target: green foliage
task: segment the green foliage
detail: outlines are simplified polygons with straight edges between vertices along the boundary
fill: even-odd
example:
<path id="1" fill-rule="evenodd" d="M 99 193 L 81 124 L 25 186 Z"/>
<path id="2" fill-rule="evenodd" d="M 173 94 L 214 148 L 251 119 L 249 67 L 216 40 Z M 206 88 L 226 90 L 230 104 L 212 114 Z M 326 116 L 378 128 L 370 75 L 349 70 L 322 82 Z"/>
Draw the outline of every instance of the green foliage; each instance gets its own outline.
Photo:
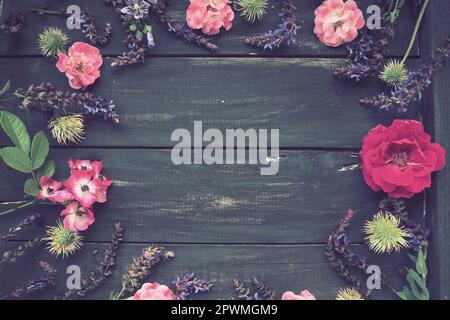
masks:
<path id="1" fill-rule="evenodd" d="M 24 153 L 28 154 L 30 150 L 30 138 L 27 130 L 24 124 L 18 117 L 11 113 L 5 111 L 1 111 L 0 116 L 0 120 L 2 128 L 11 140 L 15 146 L 21 148 L 24 152 Z"/>
<path id="2" fill-rule="evenodd" d="M 43 176 L 52 177 L 55 173 L 56 168 L 55 167 L 55 162 L 53 161 L 47 161 L 38 169 L 37 174 L 38 179 Z"/>
<path id="3" fill-rule="evenodd" d="M 38 195 L 39 191 L 39 186 L 36 180 L 31 178 L 30 178 L 26 180 L 24 187 L 24 193 L 31 196 L 35 197 Z"/>
<path id="4" fill-rule="evenodd" d="M 52 176 L 55 172 L 55 163 L 52 161 L 46 161 L 49 151 L 49 141 L 42 131 L 38 132 L 33 138 L 30 144 L 31 138 L 25 125 L 20 118 L 10 112 L 0 111 L 0 122 L 1 126 L 14 145 L 0 149 L 0 155 L 6 165 L 19 172 L 31 174 L 30 178 L 26 180 L 24 187 L 24 193 L 31 196 L 36 197 L 39 191 L 39 179 L 43 176 Z"/>
<path id="5" fill-rule="evenodd" d="M 403 290 L 395 293 L 403 300 L 430 300 L 430 294 L 426 284 L 427 282 L 428 269 L 426 264 L 426 260 L 427 254 L 426 248 L 421 248 L 416 256 L 418 257 L 408 254 L 409 258 L 415 263 L 415 270 L 408 268 L 407 271 L 406 279 L 408 283 L 408 286 L 404 286 Z"/>
<path id="6" fill-rule="evenodd" d="M 390 3 L 389 11 L 387 13 L 387 18 L 390 23 L 393 24 L 398 20 L 401 10 L 404 5 L 406 1 L 407 0 L 391 0 Z"/>
<path id="7" fill-rule="evenodd" d="M 31 150 L 31 157 L 33 168 L 33 170 L 36 170 L 40 168 L 44 163 L 46 158 L 47 158 L 49 150 L 49 142 L 47 138 L 44 133 L 41 131 L 34 136 L 32 143 Z"/>

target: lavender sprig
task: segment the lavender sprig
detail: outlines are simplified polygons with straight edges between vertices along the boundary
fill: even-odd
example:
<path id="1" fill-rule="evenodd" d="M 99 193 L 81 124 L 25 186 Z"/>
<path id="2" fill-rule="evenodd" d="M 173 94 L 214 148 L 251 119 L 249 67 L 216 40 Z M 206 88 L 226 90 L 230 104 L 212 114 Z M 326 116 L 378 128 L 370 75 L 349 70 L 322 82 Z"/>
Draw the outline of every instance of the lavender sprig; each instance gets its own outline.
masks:
<path id="1" fill-rule="evenodd" d="M 411 104 L 421 100 L 423 93 L 432 83 L 432 77 L 434 74 L 444 63 L 450 56 L 450 37 L 448 37 L 441 46 L 437 48 L 432 56 L 431 62 L 423 64 L 416 70 L 409 73 L 409 77 L 405 84 L 396 90 L 392 91 L 390 95 L 383 93 L 371 98 L 365 97 L 367 98 L 360 99 L 360 103 L 374 108 L 380 111 L 393 111 L 399 113 L 403 113 L 409 110 Z"/>
<path id="2" fill-rule="evenodd" d="M 271 290 L 265 283 L 256 277 L 253 277 L 252 280 L 253 290 L 246 286 L 246 284 L 242 282 L 239 278 L 233 278 L 232 280 L 233 288 L 239 300 L 275 300 L 275 291 Z"/>
<path id="3" fill-rule="evenodd" d="M 39 265 L 42 269 L 44 274 L 40 278 L 29 281 L 17 288 L 11 293 L 8 296 L 2 297 L 3 299 L 11 296 L 17 298 L 27 295 L 33 294 L 44 290 L 48 288 L 56 285 L 55 277 L 57 270 L 52 267 L 51 265 L 44 261 L 40 261 Z"/>
<path id="4" fill-rule="evenodd" d="M 113 60 L 111 64 L 112 67 L 119 67 L 128 66 L 144 62 L 147 51 L 155 46 L 152 30 L 152 28 L 148 20 L 149 16 L 150 4 L 156 4 L 158 0 L 150 0 L 146 1 L 142 0 L 105 0 L 106 3 L 112 6 L 117 14 L 119 14 L 123 25 L 127 33 L 126 42 L 129 50 Z"/>
<path id="5" fill-rule="evenodd" d="M 110 23 L 106 23 L 102 31 L 99 31 L 96 25 L 95 17 L 91 15 L 87 8 L 81 16 L 81 22 L 82 32 L 86 38 L 91 44 L 96 45 L 105 45 L 110 42 L 112 34 L 112 27 Z"/>
<path id="6" fill-rule="evenodd" d="M 127 271 L 122 278 L 122 289 L 118 296 L 119 298 L 126 291 L 131 293 L 140 288 L 144 281 L 150 274 L 153 267 L 160 262 L 168 260 L 170 258 L 174 257 L 174 252 L 166 249 L 165 247 L 153 245 L 144 249 L 141 254 L 138 258 L 134 258 Z"/>
<path id="7" fill-rule="evenodd" d="M 0 266 L 4 263 L 12 263 L 16 262 L 17 258 L 24 256 L 27 253 L 31 250 L 38 247 L 43 244 L 43 242 L 41 238 L 35 238 L 35 239 L 28 241 L 14 249 L 4 252 L 0 260 Z"/>
<path id="8" fill-rule="evenodd" d="M 8 18 L 6 18 L 4 22 L 0 26 L 0 30 L 5 33 L 8 34 L 14 34 L 20 32 L 23 27 L 25 23 L 25 18 L 23 14 L 21 13 L 14 14 L 10 11 Z"/>
<path id="9" fill-rule="evenodd" d="M 32 225 L 39 225 L 42 221 L 42 215 L 38 213 L 30 216 L 26 218 L 16 225 L 9 228 L 7 232 L 0 234 L 0 242 L 3 241 L 7 241 L 14 237 L 15 236 L 24 229 L 24 227 Z"/>
<path id="10" fill-rule="evenodd" d="M 255 289 L 255 295 L 254 293 L 255 300 L 274 300 L 275 298 L 275 291 L 271 290 L 265 283 L 256 277 L 252 278 L 252 283 Z"/>
<path id="11" fill-rule="evenodd" d="M 90 272 L 88 277 L 82 280 L 81 288 L 68 290 L 62 297 L 57 297 L 58 299 L 67 300 L 71 300 L 77 297 L 83 297 L 95 289 L 104 282 L 112 275 L 112 271 L 115 266 L 116 262 L 116 258 L 119 247 L 123 240 L 125 230 L 119 222 L 114 225 L 114 232 L 111 239 L 109 244 L 104 254 L 100 265 L 96 271 Z"/>
<path id="12" fill-rule="evenodd" d="M 380 40 L 376 40 L 374 36 L 366 32 L 355 42 L 348 45 L 349 54 L 346 65 L 338 68 L 334 71 L 334 75 L 342 79 L 350 79 L 358 82 L 363 79 L 378 75 L 382 68 L 382 63 L 385 54 L 388 41 L 384 38 Z"/>
<path id="13" fill-rule="evenodd" d="M 21 107 L 31 112 L 38 112 L 51 115 L 52 116 L 64 114 L 69 114 L 80 113 L 86 116 L 92 116 L 111 121 L 116 124 L 119 123 L 119 116 L 115 109 L 113 101 L 108 101 L 101 97 L 96 96 L 89 92 L 75 93 L 67 92 L 56 89 L 51 83 L 43 83 L 39 85 L 32 85 L 27 89 L 19 89 L 14 93 L 17 98 L 21 99 Z"/>
<path id="14" fill-rule="evenodd" d="M 253 300 L 254 298 L 251 293 L 251 290 L 238 278 L 233 278 L 232 281 L 233 288 L 238 297 L 239 300 Z"/>
<path id="15" fill-rule="evenodd" d="M 213 285 L 213 283 L 207 279 L 203 278 L 196 277 L 194 273 L 189 273 L 191 274 L 186 274 L 183 278 L 177 277 L 178 278 L 172 282 L 176 287 L 176 295 L 179 300 L 186 300 L 190 295 L 195 294 L 201 294 L 205 293 L 209 291 Z"/>
<path id="16" fill-rule="evenodd" d="M 156 17 L 159 22 L 167 27 L 168 31 L 174 33 L 176 36 L 189 43 L 193 43 L 201 47 L 205 47 L 207 49 L 212 52 L 216 51 L 218 48 L 217 44 L 212 43 L 210 38 L 196 32 L 185 24 L 171 17 L 166 14 L 166 8 L 169 4 L 169 0 L 158 0 L 155 6 L 151 6 L 150 12 Z"/>
<path id="17" fill-rule="evenodd" d="M 350 286 L 356 288 L 363 296 L 367 295 L 362 293 L 364 292 L 361 282 L 355 275 L 351 273 L 350 267 L 356 267 L 357 269 L 364 270 L 366 269 L 366 261 L 364 257 L 353 253 L 350 248 L 346 229 L 349 225 L 354 213 L 353 210 L 349 209 L 347 215 L 342 219 L 337 228 L 329 237 L 326 248 L 326 255 L 331 266 L 342 278 L 348 282 Z"/>
<path id="18" fill-rule="evenodd" d="M 277 29 L 268 31 L 268 32 L 262 35 L 254 36 L 247 38 L 245 41 L 248 45 L 263 48 L 264 50 L 268 49 L 272 50 L 280 47 L 283 43 L 289 46 L 295 43 L 298 30 L 300 30 L 300 26 L 298 24 L 296 16 L 297 8 L 292 0 L 283 0 L 281 13 L 279 14 L 281 17 L 281 22 Z"/>

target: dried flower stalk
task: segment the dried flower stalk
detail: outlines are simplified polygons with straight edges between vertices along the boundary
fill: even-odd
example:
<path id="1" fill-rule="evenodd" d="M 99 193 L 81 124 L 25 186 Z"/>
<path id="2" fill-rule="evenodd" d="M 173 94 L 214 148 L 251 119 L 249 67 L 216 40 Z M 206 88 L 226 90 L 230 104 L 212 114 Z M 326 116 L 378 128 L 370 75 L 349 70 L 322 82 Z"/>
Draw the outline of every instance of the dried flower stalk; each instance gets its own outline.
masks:
<path id="1" fill-rule="evenodd" d="M 90 272 L 88 277 L 82 280 L 81 287 L 82 288 L 69 290 L 61 297 L 56 297 L 63 300 L 71 300 L 77 297 L 83 297 L 85 296 L 94 290 L 111 276 L 113 268 L 115 267 L 117 253 L 120 245 L 123 240 L 124 234 L 124 230 L 121 226 L 119 222 L 114 225 L 114 229 L 115 229 L 109 244 L 104 254 L 100 265 L 96 271 Z"/>

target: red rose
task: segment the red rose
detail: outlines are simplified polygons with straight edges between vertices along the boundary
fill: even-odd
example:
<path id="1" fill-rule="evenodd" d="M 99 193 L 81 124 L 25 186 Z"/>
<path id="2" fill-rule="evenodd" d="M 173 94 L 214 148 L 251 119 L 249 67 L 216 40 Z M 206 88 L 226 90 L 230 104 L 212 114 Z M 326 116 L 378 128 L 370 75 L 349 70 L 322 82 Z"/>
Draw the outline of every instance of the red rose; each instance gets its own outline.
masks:
<path id="1" fill-rule="evenodd" d="M 370 131 L 364 139 L 362 148 L 360 152 L 360 156 L 362 160 L 362 169 L 364 178 L 366 182 L 374 191 L 378 191 L 382 190 L 390 196 L 394 198 L 411 198 L 416 194 L 431 186 L 431 173 L 442 169 L 445 165 L 445 150 L 438 144 L 432 143 L 429 134 L 425 133 L 422 123 L 412 120 L 395 120 L 390 127 L 379 125 Z"/>

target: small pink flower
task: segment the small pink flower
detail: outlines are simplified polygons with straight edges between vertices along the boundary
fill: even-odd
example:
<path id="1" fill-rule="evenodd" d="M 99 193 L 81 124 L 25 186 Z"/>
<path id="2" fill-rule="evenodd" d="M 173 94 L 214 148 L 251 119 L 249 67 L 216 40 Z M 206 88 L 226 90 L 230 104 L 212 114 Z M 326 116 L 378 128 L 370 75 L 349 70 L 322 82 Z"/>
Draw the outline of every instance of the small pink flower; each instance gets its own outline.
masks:
<path id="1" fill-rule="evenodd" d="M 159 284 L 155 282 L 156 283 L 145 283 L 135 294 L 130 300 L 176 300 L 176 297 L 172 291 L 167 286 Z"/>
<path id="2" fill-rule="evenodd" d="M 90 225 L 94 223 L 95 219 L 93 212 L 90 209 L 79 206 L 79 203 L 73 202 L 66 207 L 60 214 L 60 215 L 65 217 L 63 223 L 64 228 L 68 230 L 77 231 L 85 231 Z"/>
<path id="3" fill-rule="evenodd" d="M 102 183 L 99 179 L 94 178 L 93 173 L 89 171 L 79 170 L 75 170 L 71 175 L 64 183 L 67 190 L 73 194 L 73 198 L 81 204 L 84 208 L 89 208 L 97 201 L 99 196 L 99 192 L 103 192 L 105 188 Z M 106 191 L 104 197 L 102 202 L 106 202 Z"/>
<path id="4" fill-rule="evenodd" d="M 320 7 L 315 10 L 315 24 L 314 33 L 319 37 L 320 41 L 328 46 L 337 47 L 345 43 L 353 41 L 358 36 L 358 30 L 364 27 L 365 23 L 362 11 L 358 7 L 355 1 L 351 0 L 344 2 L 344 0 L 325 0 Z"/>
<path id="5" fill-rule="evenodd" d="M 100 52 L 97 48 L 86 43 L 80 42 L 75 42 L 68 51 L 68 55 L 61 52 L 59 54 L 59 59 L 56 65 L 59 71 L 65 73 L 69 80 L 70 86 L 74 89 L 81 89 L 86 87 L 95 82 L 96 79 L 100 77 L 100 68 L 103 62 Z"/>
<path id="6" fill-rule="evenodd" d="M 62 183 L 56 181 L 46 176 L 40 177 L 40 190 L 37 196 L 39 200 L 46 199 L 54 203 L 62 203 L 68 201 L 72 199 L 72 194 L 65 190 L 60 190 L 62 186 Z"/>
<path id="7" fill-rule="evenodd" d="M 282 296 L 282 300 L 316 300 L 314 296 L 308 290 L 304 290 L 298 295 L 295 294 L 291 291 L 285 292 Z"/>
<path id="8" fill-rule="evenodd" d="M 93 175 L 94 179 L 97 179 L 101 181 L 104 188 L 106 189 L 112 184 L 112 180 L 109 179 L 106 175 L 102 173 L 103 166 L 103 162 L 101 161 L 80 160 L 76 160 L 70 159 L 68 162 L 72 173 L 78 170 L 83 170 L 89 172 Z"/>
<path id="9" fill-rule="evenodd" d="M 213 35 L 219 33 L 221 28 L 223 27 L 227 30 L 231 29 L 234 17 L 234 13 L 231 7 L 228 0 L 190 0 L 190 4 L 186 13 L 186 19 L 188 26 L 194 29 L 202 29 L 202 32 L 208 35 Z"/>

